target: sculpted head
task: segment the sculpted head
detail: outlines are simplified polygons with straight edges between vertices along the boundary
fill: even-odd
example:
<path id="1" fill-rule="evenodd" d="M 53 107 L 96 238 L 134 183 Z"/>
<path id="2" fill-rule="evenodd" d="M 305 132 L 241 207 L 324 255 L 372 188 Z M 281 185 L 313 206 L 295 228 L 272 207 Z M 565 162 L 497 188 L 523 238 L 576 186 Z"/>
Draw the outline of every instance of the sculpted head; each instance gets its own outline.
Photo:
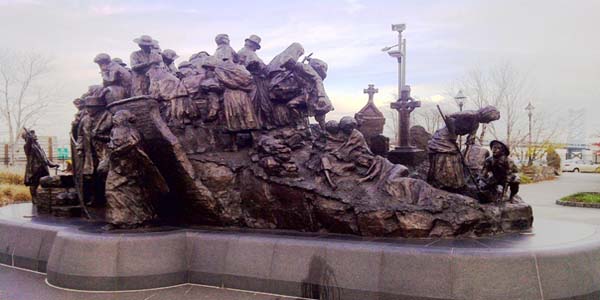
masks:
<path id="1" fill-rule="evenodd" d="M 342 132 L 346 134 L 350 134 L 353 130 L 357 128 L 358 124 L 355 118 L 350 116 L 344 116 L 346 117 L 342 117 L 339 123 L 339 127 Z"/>
<path id="2" fill-rule="evenodd" d="M 229 36 L 226 34 L 219 34 L 215 37 L 215 41 L 217 45 L 229 45 L 230 41 Z"/>
<path id="3" fill-rule="evenodd" d="M 486 106 L 478 110 L 479 120 L 480 123 L 489 123 L 496 120 L 500 119 L 500 113 L 496 107 L 492 106 Z"/>

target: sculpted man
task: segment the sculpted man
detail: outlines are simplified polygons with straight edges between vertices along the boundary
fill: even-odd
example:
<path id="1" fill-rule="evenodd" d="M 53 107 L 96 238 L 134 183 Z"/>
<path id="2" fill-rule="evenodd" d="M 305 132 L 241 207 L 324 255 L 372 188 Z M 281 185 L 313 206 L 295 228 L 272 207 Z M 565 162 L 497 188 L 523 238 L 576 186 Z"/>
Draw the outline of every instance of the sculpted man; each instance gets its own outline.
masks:
<path id="1" fill-rule="evenodd" d="M 179 72 L 176 66 L 175 65 L 174 61 L 179 57 L 174 50 L 169 49 L 165 49 L 161 54 L 164 63 L 166 67 L 169 72 L 175 75 Z"/>
<path id="2" fill-rule="evenodd" d="M 133 96 L 148 95 L 148 91 L 150 84 L 150 79 L 147 73 L 152 66 L 163 66 L 163 60 L 160 54 L 153 51 L 154 40 L 149 35 L 143 35 L 133 41 L 140 47 L 140 50 L 136 51 L 131 54 L 131 66 L 133 73 L 132 90 L 133 88 Z"/>
<path id="3" fill-rule="evenodd" d="M 56 168 L 60 167 L 49 160 L 44 151 L 39 144 L 34 130 L 29 130 L 23 127 L 23 132 L 21 136 L 25 142 L 24 150 L 27 160 L 24 179 L 24 184 L 30 188 L 30 191 L 34 204 L 37 204 L 37 188 L 42 177 L 49 175 L 49 167 Z"/>
<path id="4" fill-rule="evenodd" d="M 131 92 L 132 76 L 130 72 L 122 66 L 116 62 L 112 61 L 109 55 L 104 53 L 100 53 L 94 58 L 94 62 L 97 63 L 101 71 L 104 89 L 102 93 L 108 105 L 109 104 L 115 101 L 130 97 Z"/>
<path id="5" fill-rule="evenodd" d="M 219 34 L 215 37 L 215 41 L 217 45 L 217 48 L 213 56 L 220 61 L 226 61 L 226 60 L 238 63 L 238 58 L 237 54 L 234 49 L 230 45 L 230 40 L 228 34 Z"/>
<path id="6" fill-rule="evenodd" d="M 255 62 L 259 63 L 259 68 L 262 69 L 266 66 L 262 60 L 258 56 L 255 52 L 261 48 L 260 44 L 261 38 L 256 35 L 252 35 L 245 40 L 244 47 L 237 52 L 239 59 L 239 63 L 247 67 L 250 63 Z"/>

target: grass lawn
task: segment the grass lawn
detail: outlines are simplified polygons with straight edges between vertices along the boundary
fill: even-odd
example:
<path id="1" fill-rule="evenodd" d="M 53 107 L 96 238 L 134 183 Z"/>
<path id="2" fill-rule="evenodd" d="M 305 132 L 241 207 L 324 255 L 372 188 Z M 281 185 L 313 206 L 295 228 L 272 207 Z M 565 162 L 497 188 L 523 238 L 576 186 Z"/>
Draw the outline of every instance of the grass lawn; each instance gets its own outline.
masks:
<path id="1" fill-rule="evenodd" d="M 31 201 L 31 197 L 28 186 L 23 185 L 23 176 L 21 175 L 8 172 L 0 171 L 0 206 L 1 206 L 17 202 Z"/>
<path id="2" fill-rule="evenodd" d="M 592 203 L 600 203 L 600 193 L 586 192 L 582 192 L 584 193 L 578 193 L 564 197 L 560 200 L 565 201 L 579 202 Z"/>

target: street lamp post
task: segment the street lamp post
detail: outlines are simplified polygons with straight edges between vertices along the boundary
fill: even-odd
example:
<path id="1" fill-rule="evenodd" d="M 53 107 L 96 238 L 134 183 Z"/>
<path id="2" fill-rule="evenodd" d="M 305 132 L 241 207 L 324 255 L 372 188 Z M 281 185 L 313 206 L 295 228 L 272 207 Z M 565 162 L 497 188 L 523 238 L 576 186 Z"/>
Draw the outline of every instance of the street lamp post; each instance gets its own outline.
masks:
<path id="1" fill-rule="evenodd" d="M 454 98 L 454 99 L 459 107 L 459 111 L 462 112 L 463 110 L 464 103 L 467 97 L 463 94 L 462 90 L 459 90 L 457 94 Z M 459 142 L 458 140 L 459 150 L 462 150 L 462 136 L 459 136 Z"/>
<path id="2" fill-rule="evenodd" d="M 530 101 L 525 109 L 528 111 L 528 118 L 529 122 L 528 127 L 528 165 L 530 165 L 533 163 L 532 160 L 532 155 L 531 151 L 532 147 L 532 112 L 535 108 L 531 103 Z"/>
<path id="3" fill-rule="evenodd" d="M 382 51 L 386 52 L 392 57 L 396 58 L 398 63 L 398 99 L 400 97 L 402 90 L 405 85 L 405 76 L 406 54 L 406 40 L 402 38 L 402 33 L 406 28 L 406 24 L 392 24 L 392 30 L 398 32 L 398 43 L 392 46 L 384 47 Z M 391 50 L 396 47 L 398 49 Z"/>

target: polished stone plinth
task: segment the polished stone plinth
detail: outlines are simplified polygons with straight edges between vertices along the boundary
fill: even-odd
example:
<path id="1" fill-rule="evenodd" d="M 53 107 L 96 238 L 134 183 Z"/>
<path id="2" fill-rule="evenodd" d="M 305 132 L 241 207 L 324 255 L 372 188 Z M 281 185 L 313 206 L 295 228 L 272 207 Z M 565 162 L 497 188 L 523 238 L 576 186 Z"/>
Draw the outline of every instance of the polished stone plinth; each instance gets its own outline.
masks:
<path id="1" fill-rule="evenodd" d="M 474 239 L 410 239 L 366 238 L 344 235 L 206 228 L 187 229 L 167 227 L 136 231 L 103 233 L 99 228 L 104 224 L 82 220 L 36 217 L 27 203 L 0 208 L 0 263 L 46 273 L 49 284 L 67 288 L 85 290 L 125 290 L 161 287 L 185 283 L 193 283 L 309 298 L 317 298 L 327 295 L 333 299 L 598 299 L 600 295 L 600 234 L 597 227 L 583 224 L 537 220 L 533 232 Z"/>

